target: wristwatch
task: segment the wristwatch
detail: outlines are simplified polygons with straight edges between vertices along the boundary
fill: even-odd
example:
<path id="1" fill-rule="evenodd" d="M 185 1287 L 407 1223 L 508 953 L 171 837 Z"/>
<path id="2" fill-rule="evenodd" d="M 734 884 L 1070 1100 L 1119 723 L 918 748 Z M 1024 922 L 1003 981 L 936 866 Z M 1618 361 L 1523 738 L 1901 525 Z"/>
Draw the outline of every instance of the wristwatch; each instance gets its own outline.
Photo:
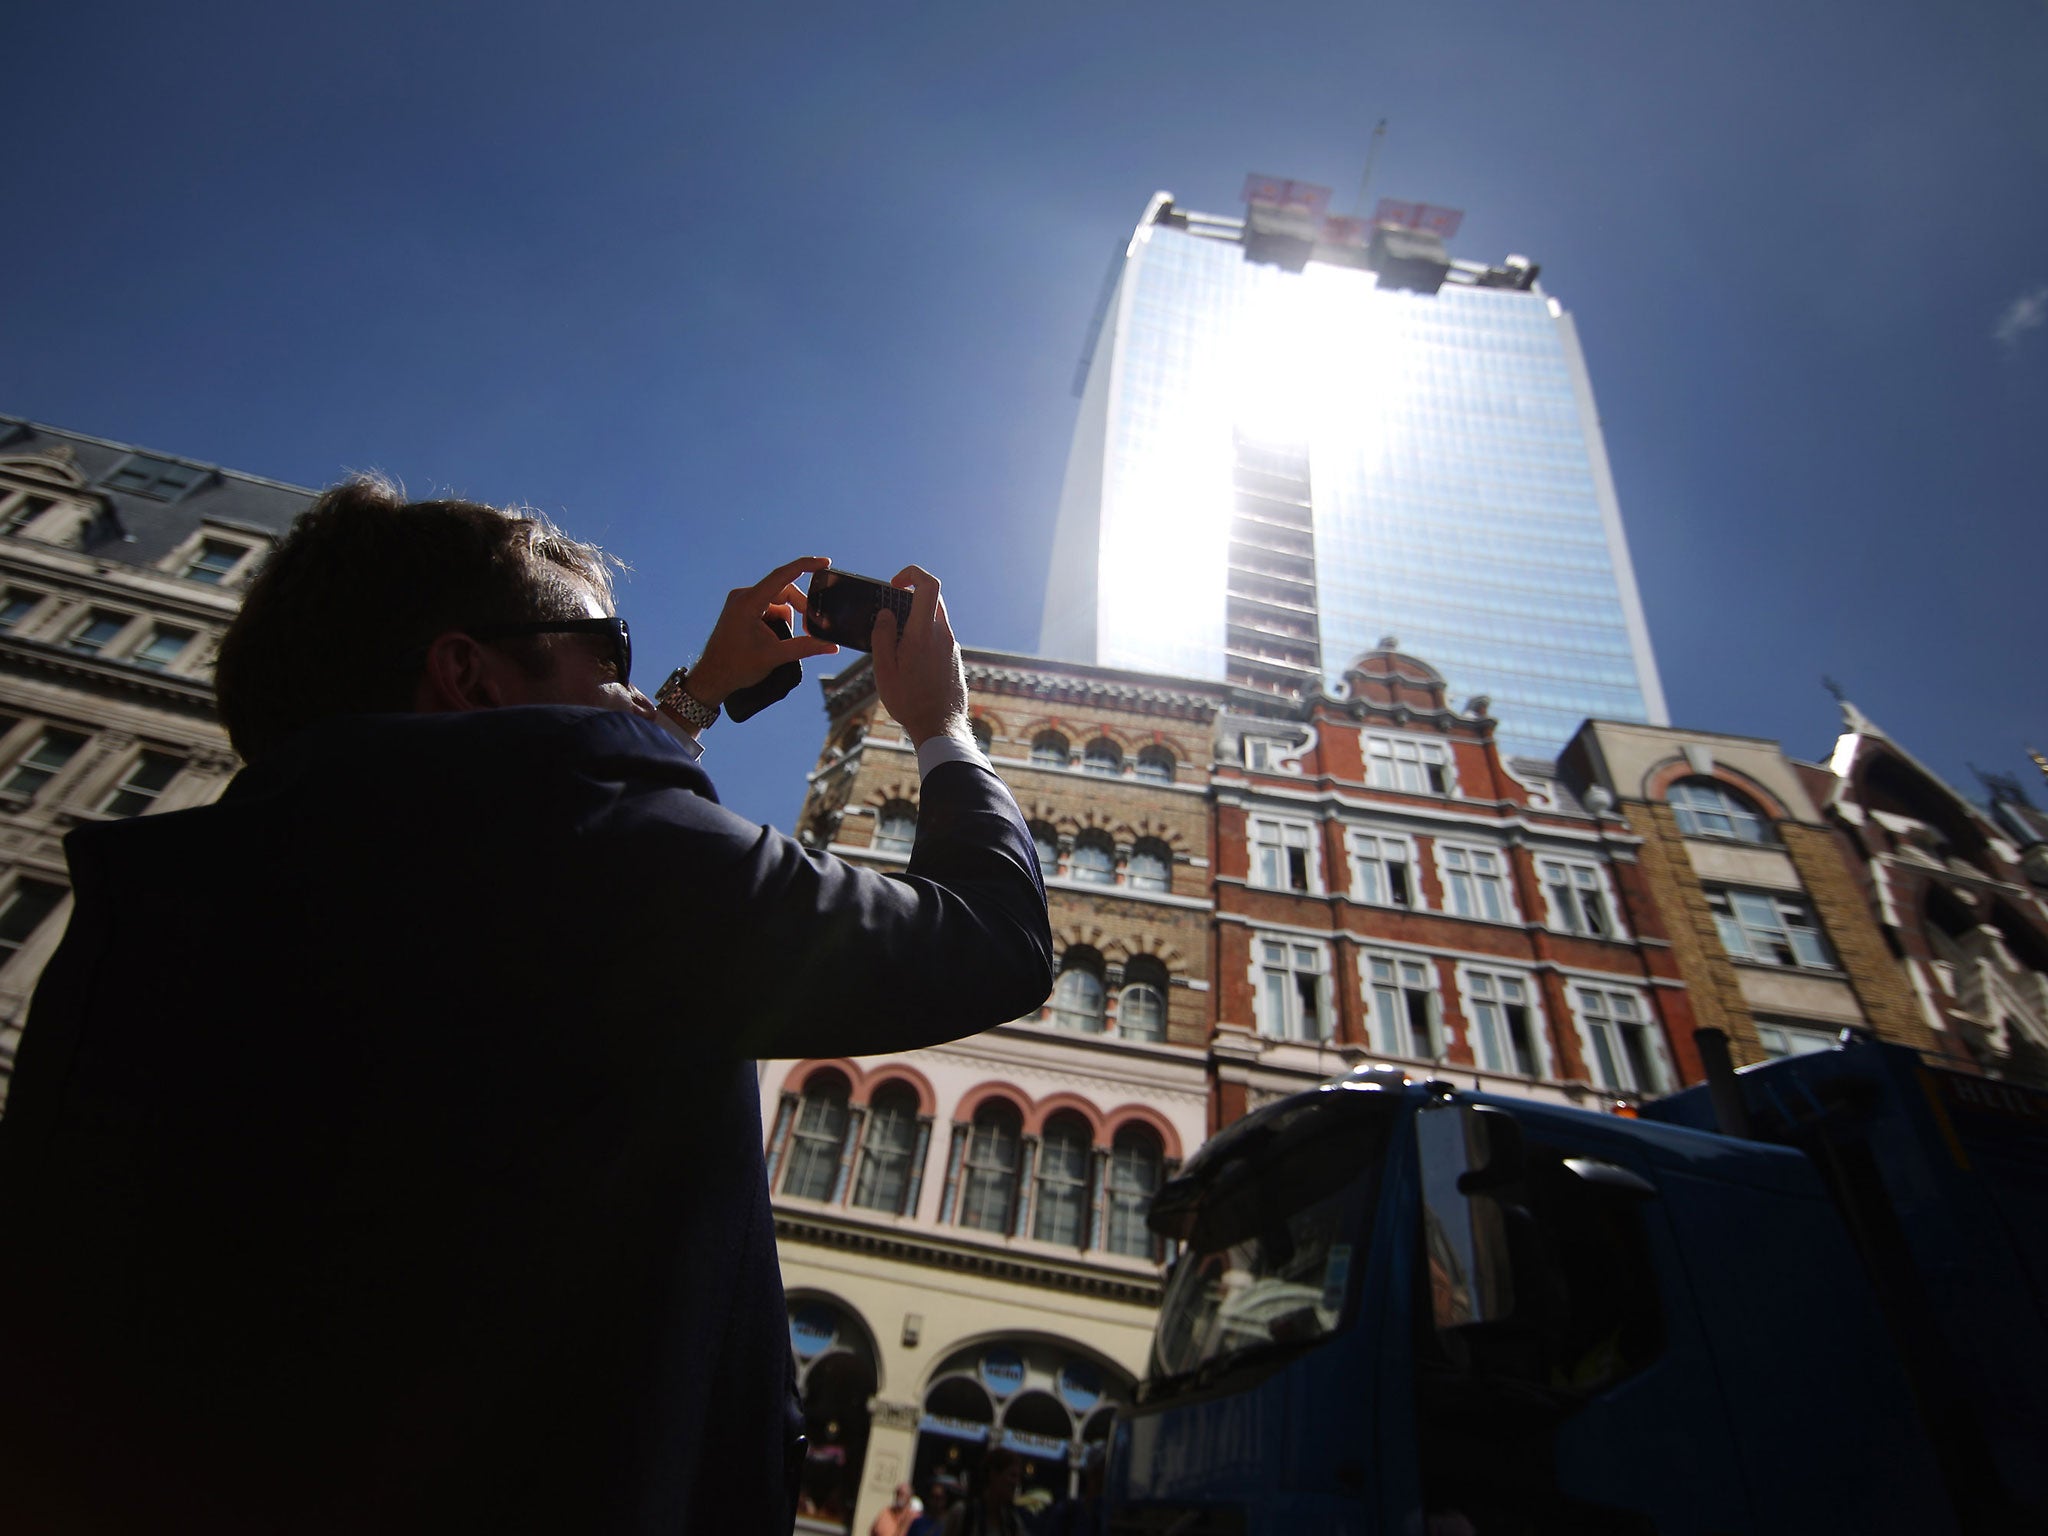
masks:
<path id="1" fill-rule="evenodd" d="M 694 698 L 686 689 L 687 667 L 678 667 L 657 690 L 655 703 L 692 728 L 702 730 L 713 724 L 721 713 L 719 705 L 707 705 Z"/>

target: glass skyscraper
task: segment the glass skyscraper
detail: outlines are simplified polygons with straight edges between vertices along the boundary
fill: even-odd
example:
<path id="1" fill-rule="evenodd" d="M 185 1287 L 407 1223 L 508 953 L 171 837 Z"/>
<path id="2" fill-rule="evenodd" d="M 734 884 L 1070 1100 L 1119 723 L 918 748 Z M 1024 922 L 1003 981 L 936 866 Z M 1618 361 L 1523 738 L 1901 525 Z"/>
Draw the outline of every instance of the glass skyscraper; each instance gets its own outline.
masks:
<path id="1" fill-rule="evenodd" d="M 1456 701 L 1487 695 L 1505 752 L 1553 758 L 1583 718 L 1668 722 L 1587 375 L 1571 318 L 1519 257 L 1493 268 L 1447 257 L 1442 211 L 1383 203 L 1373 223 L 1323 218 L 1317 189 L 1255 181 L 1244 220 L 1189 213 L 1156 195 L 1117 270 L 1092 343 L 1059 514 L 1040 645 L 1046 656 L 1239 683 L 1291 695 L 1317 683 L 1334 694 L 1349 663 L 1388 636 L 1443 671 Z"/>

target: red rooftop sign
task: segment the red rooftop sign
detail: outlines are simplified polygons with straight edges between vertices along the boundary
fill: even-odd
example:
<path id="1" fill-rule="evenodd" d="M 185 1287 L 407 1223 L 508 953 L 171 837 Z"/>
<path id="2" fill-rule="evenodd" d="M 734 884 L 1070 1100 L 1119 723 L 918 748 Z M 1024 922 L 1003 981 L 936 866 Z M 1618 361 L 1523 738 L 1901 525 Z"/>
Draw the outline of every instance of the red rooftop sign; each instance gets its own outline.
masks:
<path id="1" fill-rule="evenodd" d="M 1260 205 L 1303 212 L 1319 220 L 1324 216 L 1332 193 L 1329 188 L 1308 183 L 1254 174 L 1248 177 L 1244 187 L 1243 200 L 1249 205 Z"/>
<path id="2" fill-rule="evenodd" d="M 1383 199 L 1376 206 L 1373 222 L 1377 225 L 1390 225 L 1434 234 L 1447 241 L 1455 235 L 1462 221 L 1463 211 L 1420 203 Z"/>

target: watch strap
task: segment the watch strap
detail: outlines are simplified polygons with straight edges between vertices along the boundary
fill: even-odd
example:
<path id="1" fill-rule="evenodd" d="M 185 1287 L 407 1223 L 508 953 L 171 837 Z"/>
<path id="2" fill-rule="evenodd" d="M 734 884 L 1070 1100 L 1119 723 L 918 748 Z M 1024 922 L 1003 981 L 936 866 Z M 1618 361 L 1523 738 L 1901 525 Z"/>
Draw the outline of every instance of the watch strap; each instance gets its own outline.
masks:
<path id="1" fill-rule="evenodd" d="M 721 711 L 719 705 L 706 705 L 690 695 L 686 687 L 688 672 L 687 667 L 678 667 L 658 689 L 655 698 L 656 707 L 663 708 L 687 725 L 699 730 L 709 727 L 718 719 Z"/>

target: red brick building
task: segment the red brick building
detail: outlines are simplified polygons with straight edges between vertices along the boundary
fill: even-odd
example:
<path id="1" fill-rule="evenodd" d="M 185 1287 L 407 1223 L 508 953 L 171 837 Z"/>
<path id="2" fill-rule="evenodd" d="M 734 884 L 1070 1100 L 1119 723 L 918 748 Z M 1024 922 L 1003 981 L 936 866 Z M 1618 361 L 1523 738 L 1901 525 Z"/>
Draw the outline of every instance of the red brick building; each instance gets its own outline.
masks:
<path id="1" fill-rule="evenodd" d="M 1215 1124 L 1361 1061 L 1385 1061 L 1482 1088 L 1588 1105 L 1662 1093 L 1698 1078 L 1689 996 L 1638 862 L 1639 836 L 1620 818 L 1583 805 L 1558 784 L 1551 764 L 1502 758 L 1481 698 L 1453 710 L 1441 675 L 1388 640 L 1353 664 L 1341 697 L 1291 701 L 1238 694 L 1220 721 L 1214 775 L 1216 1017 L 1212 1061 Z"/>

